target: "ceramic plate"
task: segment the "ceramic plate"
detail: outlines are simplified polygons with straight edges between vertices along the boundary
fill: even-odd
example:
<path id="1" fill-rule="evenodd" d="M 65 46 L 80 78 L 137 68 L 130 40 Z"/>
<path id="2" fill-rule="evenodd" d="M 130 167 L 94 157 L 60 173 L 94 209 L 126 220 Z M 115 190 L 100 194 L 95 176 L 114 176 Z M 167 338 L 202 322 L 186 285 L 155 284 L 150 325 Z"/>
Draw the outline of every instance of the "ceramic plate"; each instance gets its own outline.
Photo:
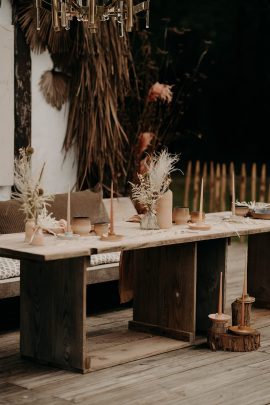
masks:
<path id="1" fill-rule="evenodd" d="M 259 219 L 261 219 L 270 220 L 270 213 L 268 209 L 268 213 L 267 213 L 251 212 L 251 214 L 252 218 Z"/>
<path id="2" fill-rule="evenodd" d="M 199 224 L 197 223 L 189 223 L 188 226 L 190 229 L 197 230 L 207 230 L 211 229 L 211 225 L 210 225 L 206 223 Z"/>
<path id="3" fill-rule="evenodd" d="M 78 234 L 73 234 L 70 236 L 63 234 L 57 234 L 57 238 L 64 240 L 73 240 L 78 238 L 81 236 Z"/>

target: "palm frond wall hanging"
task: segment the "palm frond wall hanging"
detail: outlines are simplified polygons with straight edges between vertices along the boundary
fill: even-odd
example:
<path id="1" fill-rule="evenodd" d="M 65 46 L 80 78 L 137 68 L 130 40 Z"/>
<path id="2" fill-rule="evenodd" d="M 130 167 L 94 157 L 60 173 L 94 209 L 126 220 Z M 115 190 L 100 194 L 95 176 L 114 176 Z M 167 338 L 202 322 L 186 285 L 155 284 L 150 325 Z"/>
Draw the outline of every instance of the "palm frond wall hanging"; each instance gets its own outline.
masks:
<path id="1" fill-rule="evenodd" d="M 117 178 L 125 174 L 125 151 L 128 141 L 127 136 L 118 119 L 118 109 L 123 106 L 125 98 L 131 87 L 129 72 L 129 67 L 132 63 L 132 57 L 127 36 L 120 39 L 116 24 L 112 21 L 102 22 L 96 34 L 92 35 L 85 23 L 73 21 L 69 30 L 54 31 L 52 24 L 51 11 L 44 8 L 40 8 L 40 30 L 36 30 L 36 13 L 35 2 L 31 0 L 16 0 L 16 4 L 18 12 L 17 18 L 24 32 L 30 48 L 36 53 L 40 53 L 48 49 L 54 63 L 54 69 L 50 72 L 44 72 L 40 82 L 40 87 L 47 101 L 53 106 L 60 109 L 64 102 L 69 98 L 69 110 L 67 128 L 63 148 L 66 153 L 74 146 L 78 163 L 77 184 L 78 189 L 93 185 L 97 182 L 106 183 L 105 172 L 108 180 L 112 177 L 117 184 Z"/>

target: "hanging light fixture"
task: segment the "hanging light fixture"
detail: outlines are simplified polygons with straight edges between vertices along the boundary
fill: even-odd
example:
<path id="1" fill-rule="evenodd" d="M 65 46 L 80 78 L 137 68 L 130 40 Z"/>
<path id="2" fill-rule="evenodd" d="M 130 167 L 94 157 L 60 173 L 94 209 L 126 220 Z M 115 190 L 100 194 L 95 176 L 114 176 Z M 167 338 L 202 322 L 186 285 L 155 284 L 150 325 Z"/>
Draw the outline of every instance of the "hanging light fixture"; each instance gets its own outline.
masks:
<path id="1" fill-rule="evenodd" d="M 75 18 L 79 21 L 88 22 L 88 27 L 92 33 L 96 33 L 98 28 L 98 21 L 106 21 L 113 18 L 119 25 L 120 36 L 124 37 L 124 31 L 131 32 L 133 28 L 134 20 L 134 16 L 141 12 L 145 12 L 146 24 L 146 28 L 149 28 L 149 10 L 150 0 L 141 1 L 135 5 L 133 0 L 111 0 L 107 1 L 93 0 L 51 0 L 52 25 L 55 31 L 59 31 L 63 28 L 67 30 L 70 28 L 70 22 Z M 38 31 L 40 28 L 40 9 L 43 3 L 48 4 L 48 0 L 36 0 L 37 26 Z"/>

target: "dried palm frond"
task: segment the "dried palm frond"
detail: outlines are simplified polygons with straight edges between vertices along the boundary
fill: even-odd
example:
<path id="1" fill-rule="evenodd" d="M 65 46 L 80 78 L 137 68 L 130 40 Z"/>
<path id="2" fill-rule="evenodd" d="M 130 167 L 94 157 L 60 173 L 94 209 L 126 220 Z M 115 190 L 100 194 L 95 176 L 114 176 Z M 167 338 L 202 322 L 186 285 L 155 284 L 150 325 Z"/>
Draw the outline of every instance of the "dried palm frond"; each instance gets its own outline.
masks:
<path id="1" fill-rule="evenodd" d="M 61 72 L 57 72 L 53 69 L 51 70 L 45 71 L 42 75 L 39 83 L 40 89 L 47 103 L 51 105 L 59 110 L 61 110 L 63 104 L 68 101 L 69 93 L 69 77 L 65 74 Z"/>
<path id="2" fill-rule="evenodd" d="M 116 25 L 112 21 L 100 24 L 97 34 L 92 35 L 85 24 L 78 25 L 71 53 L 71 60 L 75 61 L 72 66 L 71 71 L 72 83 L 70 91 L 71 95 L 67 130 L 64 145 L 66 152 L 74 144 L 77 151 L 77 158 L 80 162 L 77 175 L 78 187 L 82 187 L 85 181 L 89 181 L 89 174 L 94 175 L 99 182 L 103 182 L 105 178 L 105 167 L 108 175 L 107 181 L 112 177 L 116 183 L 117 176 L 125 174 L 125 150 L 128 140 L 118 118 L 118 110 L 130 88 L 130 82 L 128 65 L 131 58 L 128 40 L 123 38 L 119 39 Z"/>
<path id="3" fill-rule="evenodd" d="M 26 40 L 32 51 L 39 53 L 45 52 L 46 48 L 52 53 L 61 53 L 68 52 L 71 45 L 71 39 L 69 33 L 65 30 L 56 33 L 52 27 L 51 12 L 44 8 L 40 8 L 40 30 L 37 30 L 37 16 L 35 4 L 34 0 L 25 0 L 27 1 L 20 0 L 18 3 L 18 13 L 17 17 L 21 27 L 25 33 Z"/>

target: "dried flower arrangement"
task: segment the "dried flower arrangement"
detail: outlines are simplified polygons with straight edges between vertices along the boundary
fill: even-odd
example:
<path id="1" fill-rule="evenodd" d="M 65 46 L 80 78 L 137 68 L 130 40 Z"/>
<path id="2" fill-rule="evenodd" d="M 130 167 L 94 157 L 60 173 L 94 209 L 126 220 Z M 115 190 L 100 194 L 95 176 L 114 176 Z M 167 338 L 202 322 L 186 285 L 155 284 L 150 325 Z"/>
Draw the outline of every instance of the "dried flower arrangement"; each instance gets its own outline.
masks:
<path id="1" fill-rule="evenodd" d="M 158 199 L 168 190 L 171 180 L 170 176 L 173 171 L 177 170 L 175 166 L 179 159 L 179 156 L 171 154 L 165 149 L 159 153 L 155 153 L 151 156 L 149 156 L 149 162 L 145 162 L 146 170 L 144 174 L 138 174 L 138 184 L 131 183 L 132 189 L 132 198 L 148 211 L 155 212 L 155 206 Z"/>
<path id="2" fill-rule="evenodd" d="M 246 207 L 250 209 L 250 210 L 261 209 L 265 209 L 270 207 L 270 204 L 268 203 L 252 201 L 247 202 L 245 201 L 241 201 L 236 200 L 235 205 L 239 207 Z"/>
<path id="3" fill-rule="evenodd" d="M 21 148 L 19 151 L 19 156 L 15 159 L 14 168 L 14 184 L 15 190 L 12 194 L 12 197 L 21 203 L 21 209 L 25 215 L 25 220 L 34 220 L 37 225 L 38 222 L 38 216 L 43 212 L 47 205 L 49 205 L 47 201 L 53 200 L 53 195 L 45 193 L 40 184 L 44 169 L 45 163 L 43 166 L 37 179 L 33 178 L 31 172 L 31 160 L 34 149 L 28 146 L 27 148 Z"/>

